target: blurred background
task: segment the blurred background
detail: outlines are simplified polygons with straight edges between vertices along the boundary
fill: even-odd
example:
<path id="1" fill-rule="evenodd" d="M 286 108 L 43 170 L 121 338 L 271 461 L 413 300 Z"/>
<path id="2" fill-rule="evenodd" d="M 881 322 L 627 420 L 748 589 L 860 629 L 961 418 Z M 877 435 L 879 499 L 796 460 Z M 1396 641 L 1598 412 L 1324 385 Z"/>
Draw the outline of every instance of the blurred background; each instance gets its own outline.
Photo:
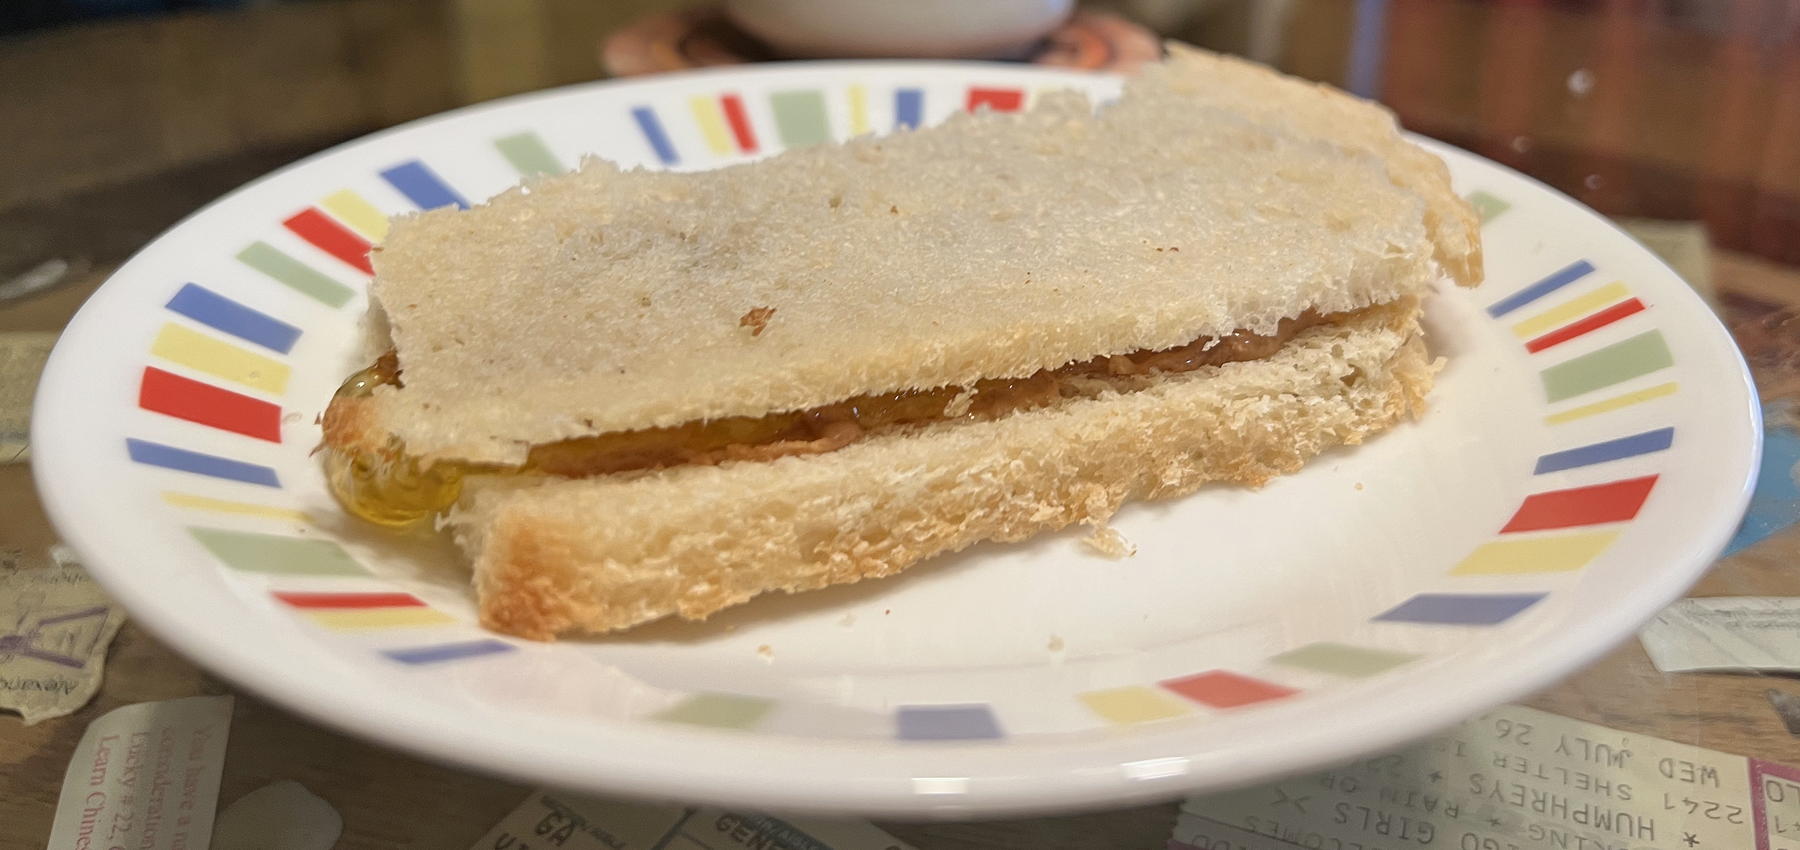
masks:
<path id="1" fill-rule="evenodd" d="M 1236 53 L 1385 102 L 1408 128 L 1474 151 L 1538 177 L 1624 223 L 1712 301 L 1748 356 L 1781 443 L 1763 477 L 1778 484 L 1800 448 L 1800 282 L 1800 0 L 1086 0 L 1069 9 L 1068 0 L 890 0 L 888 8 L 939 9 L 966 22 L 1008 7 L 1024 16 L 1050 10 L 1049 31 L 992 49 L 1021 61 L 1121 69 L 1154 55 L 1161 37 Z M 0 334 L 41 341 L 31 373 L 0 373 L 0 414 L 28 406 L 36 368 L 75 308 L 134 252 L 185 215 L 244 182 L 328 146 L 425 115 L 518 92 L 681 67 L 783 58 L 802 29 L 790 20 L 755 35 L 720 11 L 725 0 L 0 0 Z M 327 757 L 357 790 L 403 775 L 401 793 L 445 794 L 417 805 L 424 823 L 392 824 L 385 808 L 355 828 L 447 836 L 473 834 L 523 790 L 346 741 L 247 699 L 233 737 L 237 789 Z M 1656 674 L 1634 644 L 1534 704 L 1589 719 L 1650 718 L 1686 741 L 1772 757 L 1795 745 L 1764 714 L 1765 680 L 1684 679 Z M 0 776 L 0 847 L 42 846 L 61 768 L 79 725 L 0 728 Z M 1044 847 L 1043 835 L 1104 835 L 1117 846 L 1162 846 L 1174 811 L 1165 805 L 1047 821 L 1033 834 L 997 825 L 893 827 L 918 845 Z M 109 704 L 128 694 L 201 692 L 203 675 L 127 626 L 111 662 Z M 1799 536 L 1729 562 L 1702 585 L 1703 594 L 1790 594 Z M 12 522 L 11 545 L 47 546 L 51 539 L 23 465 L 0 465 L 0 519 Z M 1769 531 L 1794 522 L 1800 499 L 1771 488 Z M 728 0 L 742 7 L 805 6 L 830 19 L 836 0 Z M 829 38 L 809 52 L 834 53 Z"/>
<path id="2" fill-rule="evenodd" d="M 685 67 L 786 58 L 783 52 L 850 53 L 860 48 L 830 33 L 796 49 L 808 21 L 856 21 L 837 0 L 0 0 L 0 292 L 10 304 L 0 329 L 57 326 L 112 268 L 181 216 L 247 180 L 332 144 L 434 112 L 533 89 Z M 927 21 L 1043 18 L 1024 43 L 989 49 L 1026 61 L 1121 70 L 1153 57 L 1165 37 L 1242 55 L 1384 101 L 1410 129 L 1465 147 L 1531 174 L 1626 223 L 1717 304 L 1733 330 L 1770 344 L 1750 354 L 1765 384 L 1800 380 L 1800 109 L 1800 0 L 1087 0 L 911 0 L 884 6 Z M 957 52 L 941 31 L 915 39 L 913 51 Z M 1715 272 L 1732 281 L 1714 294 Z"/>
<path id="3" fill-rule="evenodd" d="M 1344 86 L 1386 102 L 1414 130 L 1466 147 L 1535 175 L 1609 214 L 1704 222 L 1714 246 L 1790 263 L 1800 260 L 1800 2 L 1781 0 L 1112 0 L 1082 5 L 1120 16 L 1158 34 L 1250 56 L 1296 74 Z M 5 0 L 0 15 L 0 210 L 14 209 L 229 157 L 248 160 L 250 171 L 223 166 L 224 181 L 204 180 L 207 197 L 259 171 L 347 138 L 465 103 L 609 76 L 602 54 L 608 37 L 649 18 L 695 5 L 687 0 Z M 757 59 L 776 55 L 746 36 L 713 32 L 708 38 Z M 25 261 L 16 234 L 3 259 Z"/>

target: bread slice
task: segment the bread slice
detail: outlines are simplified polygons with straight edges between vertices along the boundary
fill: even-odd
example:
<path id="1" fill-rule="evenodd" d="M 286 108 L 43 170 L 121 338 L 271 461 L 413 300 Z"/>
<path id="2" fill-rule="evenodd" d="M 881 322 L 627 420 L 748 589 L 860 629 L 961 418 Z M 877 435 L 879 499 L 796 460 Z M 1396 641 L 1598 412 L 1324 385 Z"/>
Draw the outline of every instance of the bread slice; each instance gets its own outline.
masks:
<path id="1" fill-rule="evenodd" d="M 1242 329 L 1264 332 L 1301 311 L 1342 312 L 1420 294 L 1445 270 L 1467 283 L 1474 255 L 1440 163 L 1400 139 L 1389 116 L 1374 105 L 1184 49 L 1167 65 L 1130 84 L 1122 101 L 1098 113 L 1078 94 L 1047 96 L 1029 113 L 962 115 L 934 128 L 788 152 L 765 161 L 700 173 L 628 172 L 591 160 L 576 174 L 541 180 L 468 211 L 440 210 L 399 219 L 375 257 L 373 296 L 391 324 L 405 386 L 377 389 L 361 422 L 423 459 L 518 464 L 531 445 L 599 433 L 810 408 L 866 393 L 968 384 L 978 379 L 1019 376 L 1096 356 L 1169 347 Z"/>
<path id="2" fill-rule="evenodd" d="M 963 422 L 879 435 L 830 454 L 554 482 L 499 478 L 474 480 L 449 525 L 474 564 L 482 622 L 495 630 L 540 640 L 577 632 L 607 632 L 671 615 L 697 620 L 771 590 L 799 591 L 893 574 L 922 559 L 986 540 L 1017 540 L 1079 522 L 1104 522 L 1124 500 L 1183 495 L 1213 480 L 1256 486 L 1333 446 L 1353 444 L 1421 409 L 1435 369 L 1418 334 L 1418 301 L 1407 298 L 1360 312 L 1349 322 L 1306 330 L 1272 357 L 1158 377 L 1148 387 L 980 422 Z"/>

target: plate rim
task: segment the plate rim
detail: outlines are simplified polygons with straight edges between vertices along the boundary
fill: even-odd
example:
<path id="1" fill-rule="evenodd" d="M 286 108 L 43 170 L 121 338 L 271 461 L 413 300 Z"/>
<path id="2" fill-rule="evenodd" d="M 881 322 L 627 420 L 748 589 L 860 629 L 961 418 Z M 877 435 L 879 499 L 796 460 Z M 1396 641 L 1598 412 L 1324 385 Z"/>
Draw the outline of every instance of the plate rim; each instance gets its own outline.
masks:
<path id="1" fill-rule="evenodd" d="M 1044 747 L 1044 757 L 1065 763 L 1062 771 L 968 782 L 961 794 L 902 789 L 895 776 L 849 777 L 815 769 L 791 770 L 783 783 L 759 781 L 746 760 L 718 760 L 716 745 L 726 740 L 758 762 L 784 753 L 768 739 L 686 727 L 662 736 L 644 735 L 642 724 L 621 723 L 607 732 L 618 739 L 655 741 L 600 771 L 570 762 L 540 761 L 550 750 L 506 752 L 506 741 L 465 737 L 470 715 L 415 709 L 391 711 L 356 701 L 329 698 L 228 641 L 212 644 L 177 611 L 135 591 L 108 558 L 95 558 L 97 529 L 79 517 L 79 498 L 54 482 L 67 451 L 51 423 L 69 406 L 50 388 L 68 385 L 75 356 L 64 340 L 91 335 L 95 305 L 157 245 L 201 216 L 280 177 L 374 141 L 479 113 L 598 90 L 649 88 L 699 79 L 900 69 L 1007 73 L 1020 76 L 1114 78 L 1118 75 L 983 62 L 918 60 L 841 60 L 700 69 L 645 78 L 588 82 L 516 95 L 426 116 L 338 144 L 260 176 L 202 206 L 160 233 L 118 268 L 70 320 L 48 362 L 36 393 L 32 431 L 34 480 L 50 522 L 105 587 L 148 632 L 196 664 L 277 705 L 334 729 L 435 760 L 525 781 L 633 797 L 686 798 L 737 806 L 836 813 L 912 815 L 996 815 L 1115 806 L 1246 784 L 1400 745 L 1562 678 L 1608 652 L 1698 579 L 1724 549 L 1750 500 L 1761 454 L 1763 426 L 1752 377 L 1736 342 L 1699 296 L 1683 283 L 1681 312 L 1701 311 L 1710 343 L 1724 342 L 1749 414 L 1737 436 L 1748 442 L 1735 503 L 1717 512 L 1708 537 L 1688 541 L 1683 558 L 1632 597 L 1639 605 L 1603 612 L 1558 635 L 1558 645 L 1576 649 L 1548 660 L 1534 655 L 1508 676 L 1504 664 L 1483 679 L 1503 684 L 1452 690 L 1418 707 L 1407 724 L 1368 715 L 1361 727 L 1340 722 L 1299 733 L 1279 752 L 1232 749 L 1192 753 L 1171 745 L 1192 733 L 1189 727 L 1135 731 L 1130 739 L 1084 740 Z M 1407 134 L 1440 156 L 1465 156 L 1535 187 L 1627 240 L 1677 283 L 1681 276 L 1624 230 L 1568 195 L 1506 166 L 1435 140 Z M 884 761 L 901 761 L 926 752 L 945 765 L 1017 756 L 1017 745 L 907 743 L 905 758 L 885 752 Z M 1119 769 L 1125 764 L 1183 756 L 1203 768 L 1165 776 L 1133 777 Z M 802 740 L 813 755 L 868 749 L 871 742 Z M 1076 766 L 1070 754 L 1090 752 L 1098 758 Z"/>

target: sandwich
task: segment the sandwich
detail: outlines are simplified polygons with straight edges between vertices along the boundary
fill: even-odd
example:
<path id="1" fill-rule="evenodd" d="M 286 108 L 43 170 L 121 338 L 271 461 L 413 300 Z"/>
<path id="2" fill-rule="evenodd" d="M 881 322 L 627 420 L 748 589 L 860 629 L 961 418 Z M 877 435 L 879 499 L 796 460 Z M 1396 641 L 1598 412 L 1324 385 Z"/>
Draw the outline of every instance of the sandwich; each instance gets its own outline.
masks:
<path id="1" fill-rule="evenodd" d="M 986 541 L 1014 541 L 1079 523 L 1101 528 L 1124 501 L 1178 497 L 1211 482 L 1256 487 L 1332 447 L 1356 443 L 1422 411 L 1436 366 L 1420 333 L 1421 302 L 1438 285 L 1477 285 L 1482 272 L 1476 215 L 1451 189 L 1444 163 L 1403 138 L 1385 109 L 1236 59 L 1172 44 L 1167 59 L 1129 81 L 1120 100 L 1098 109 L 1078 93 L 1046 93 L 1027 112 L 960 114 L 935 127 L 794 150 L 764 160 L 695 174 L 621 169 L 602 160 L 518 187 L 470 210 L 437 210 L 399 218 L 373 256 L 371 361 L 333 397 L 323 419 L 328 479 L 353 514 L 389 525 L 434 522 L 468 555 L 484 625 L 530 639 L 612 632 L 669 616 L 698 620 L 772 590 L 794 592 L 891 575 L 931 557 Z"/>

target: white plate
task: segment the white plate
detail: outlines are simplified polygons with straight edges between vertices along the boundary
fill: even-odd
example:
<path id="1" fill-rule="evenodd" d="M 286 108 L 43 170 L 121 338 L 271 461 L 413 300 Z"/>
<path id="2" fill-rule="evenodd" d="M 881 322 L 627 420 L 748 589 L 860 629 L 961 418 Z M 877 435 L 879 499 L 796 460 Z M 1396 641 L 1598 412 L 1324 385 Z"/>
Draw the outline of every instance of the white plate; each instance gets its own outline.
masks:
<path id="1" fill-rule="evenodd" d="M 658 624 L 618 639 L 539 645 L 487 634 L 473 624 L 466 578 L 431 541 L 400 541 L 346 519 L 328 496 L 313 459 L 317 414 L 352 363 L 366 277 L 356 256 L 390 213 L 489 196 L 534 171 L 562 169 L 589 152 L 631 165 L 707 168 L 811 141 L 941 118 L 976 101 L 1008 109 L 1053 86 L 1116 92 L 1117 80 L 989 64 L 827 63 L 707 72 L 570 88 L 471 108 L 398 128 L 315 156 L 239 190 L 177 225 L 121 269 L 75 318 L 50 361 L 37 402 L 33 449 L 39 483 L 56 525 L 108 588 L 154 633 L 210 669 L 314 719 L 403 749 L 558 787 L 770 808 L 966 815 L 1123 802 L 1240 784 L 1396 745 L 1548 683 L 1596 657 L 1690 585 L 1725 543 L 1745 507 L 1759 448 L 1759 419 L 1740 354 L 1702 302 L 1655 257 L 1591 212 L 1514 172 L 1441 145 L 1458 187 L 1486 212 L 1487 285 L 1436 297 L 1427 316 L 1434 346 L 1448 357 L 1426 417 L 1254 492 L 1229 487 L 1123 511 L 1116 525 L 1140 550 L 1123 562 L 1088 555 L 1069 533 L 1014 546 L 982 546 L 890 580 L 752 603 L 701 625 Z"/>

